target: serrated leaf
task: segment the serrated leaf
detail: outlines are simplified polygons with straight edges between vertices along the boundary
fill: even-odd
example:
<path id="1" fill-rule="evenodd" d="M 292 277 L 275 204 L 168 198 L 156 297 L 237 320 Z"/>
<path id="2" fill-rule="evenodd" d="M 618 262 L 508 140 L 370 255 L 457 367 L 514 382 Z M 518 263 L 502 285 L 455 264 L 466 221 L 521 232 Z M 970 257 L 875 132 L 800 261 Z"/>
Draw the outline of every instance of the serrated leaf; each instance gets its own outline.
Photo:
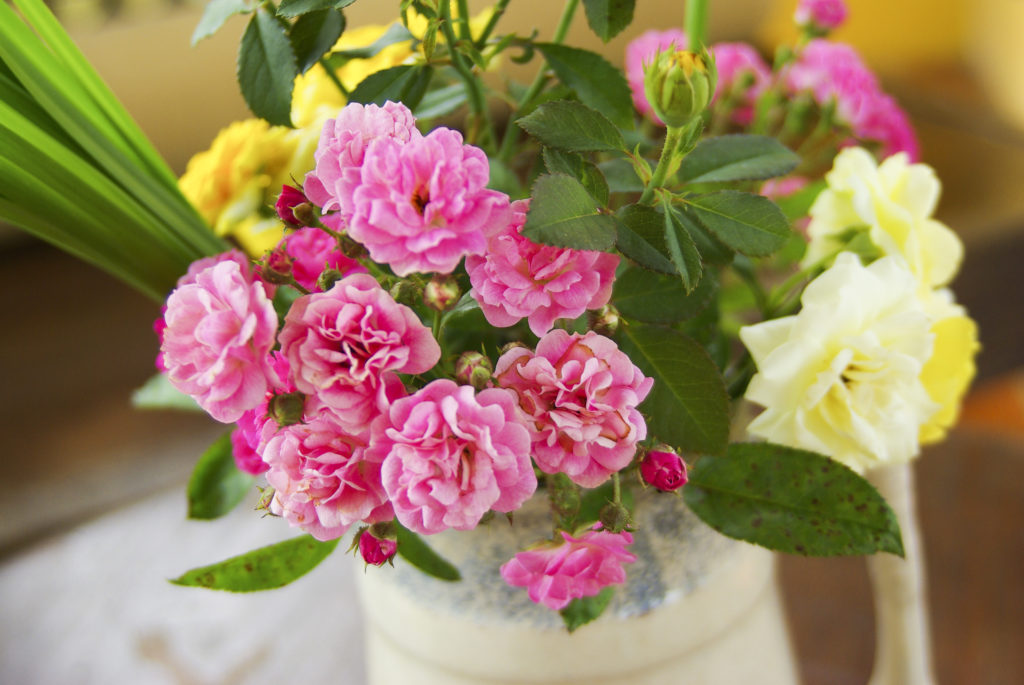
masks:
<path id="1" fill-rule="evenodd" d="M 783 552 L 815 556 L 860 555 L 883 551 L 903 556 L 903 549 L 897 517 L 871 484 L 846 466 L 817 453 L 766 443 L 738 443 L 729 446 L 726 457 L 701 458 L 690 472 L 690 480 L 684 491 L 685 502 L 704 521 L 723 534 Z"/>
<path id="2" fill-rule="evenodd" d="M 466 89 L 462 83 L 459 83 L 429 91 L 425 94 L 414 112 L 416 119 L 431 119 L 452 113 L 467 101 Z"/>
<path id="3" fill-rule="evenodd" d="M 719 266 L 731 264 L 735 256 L 735 251 L 725 245 L 702 226 L 693 215 L 684 208 L 673 207 L 673 211 L 676 215 L 676 219 L 687 229 L 705 263 Z"/>
<path id="4" fill-rule="evenodd" d="M 614 595 L 614 587 L 606 587 L 594 596 L 574 599 L 564 608 L 559 612 L 562 617 L 567 629 L 571 633 L 582 626 L 597 619 L 606 609 Z"/>
<path id="5" fill-rule="evenodd" d="M 218 563 L 193 569 L 169 582 L 178 585 L 236 592 L 248 592 L 272 589 L 284 586 L 309 572 L 328 556 L 337 546 L 339 539 L 321 542 L 308 534 L 279 543 L 263 547 Z"/>
<path id="6" fill-rule="evenodd" d="M 621 133 L 607 117 L 582 103 L 568 100 L 558 100 L 542 104 L 528 116 L 519 119 L 516 123 L 544 145 L 548 147 L 576 152 L 595 151 L 628 151 Z"/>
<path id="7" fill-rule="evenodd" d="M 799 163 L 799 157 L 776 139 L 766 136 L 738 134 L 704 139 L 684 157 L 678 173 L 679 180 L 691 183 L 727 182 L 745 180 L 761 180 L 783 175 L 793 170 Z"/>
<path id="8" fill-rule="evenodd" d="M 192 397 L 176 389 L 171 383 L 165 374 L 159 373 L 150 378 L 139 388 L 133 392 L 131 400 L 134 407 L 140 409 L 172 409 L 201 412 L 203 411 Z"/>
<path id="9" fill-rule="evenodd" d="M 352 59 L 365 59 L 375 56 L 386 47 L 400 42 L 414 40 L 414 36 L 400 22 L 395 22 L 388 27 L 380 37 L 368 46 L 344 50 L 335 52 L 328 58 L 328 62 L 335 68 L 339 68 Z"/>
<path id="10" fill-rule="evenodd" d="M 238 80 L 244 99 L 253 113 L 274 125 L 291 126 L 290 113 L 293 82 L 298 73 L 290 42 L 283 24 L 261 7 L 252 17 L 242 38 L 238 61 Z"/>
<path id="11" fill-rule="evenodd" d="M 701 278 L 703 268 L 700 255 L 692 238 L 685 227 L 679 222 L 668 201 L 664 205 L 664 230 L 665 242 L 670 259 L 676 268 L 687 293 L 692 292 Z"/>
<path id="12" fill-rule="evenodd" d="M 589 25 L 596 35 L 606 42 L 617 35 L 632 23 L 635 6 L 635 0 L 583 0 L 587 20 Z"/>
<path id="13" fill-rule="evenodd" d="M 195 46 L 198 42 L 216 33 L 229 18 L 238 14 L 248 13 L 254 10 L 247 0 L 211 0 L 206 6 L 202 16 L 191 37 L 191 45 Z"/>
<path id="14" fill-rule="evenodd" d="M 395 524 L 398 544 L 397 553 L 409 563 L 430 576 L 443 580 L 452 582 L 461 580 L 461 576 L 457 568 L 439 555 L 424 542 L 420 536 L 404 527 L 396 519 Z"/>
<path id="15" fill-rule="evenodd" d="M 647 205 L 635 204 L 621 208 L 617 214 L 620 221 L 616 246 L 625 256 L 644 268 L 667 274 L 678 275 L 678 271 L 668 256 L 668 249 L 665 243 L 664 218 L 657 210 Z"/>
<path id="16" fill-rule="evenodd" d="M 354 3 L 356 0 L 283 0 L 277 10 L 277 15 L 286 18 L 294 18 L 308 13 L 331 9 L 340 10 Z"/>
<path id="17" fill-rule="evenodd" d="M 607 250 L 614 246 L 616 240 L 617 222 L 611 215 L 601 213 L 596 201 L 579 181 L 564 174 L 548 174 L 538 177 L 532 189 L 530 206 L 522 234 L 537 243 L 584 250 Z"/>
<path id="18" fill-rule="evenodd" d="M 708 454 L 722 454 L 728 443 L 730 423 L 728 397 L 722 376 L 704 349 L 693 340 L 674 330 L 642 324 L 633 324 L 621 328 L 617 337 L 623 350 L 643 372 L 654 380 L 653 389 L 639 409 L 650 418 L 648 423 L 649 433 L 668 444 L 687 451 Z"/>
<path id="19" fill-rule="evenodd" d="M 772 202 L 763 196 L 731 190 L 724 190 L 708 194 L 686 198 L 686 205 L 700 223 L 727 246 L 745 255 L 759 257 L 769 255 L 783 246 L 791 234 L 789 223 L 779 208 Z"/>
<path id="20" fill-rule="evenodd" d="M 687 293 L 678 275 L 655 274 L 634 266 L 628 266 L 616 275 L 612 302 L 622 315 L 630 320 L 659 324 L 670 324 L 692 318 L 705 309 L 718 289 L 713 271 L 706 272 L 698 285 L 691 293 Z"/>
<path id="21" fill-rule="evenodd" d="M 349 102 L 383 105 L 388 100 L 403 103 L 411 109 L 416 107 L 426 92 L 433 74 L 433 68 L 425 65 L 401 65 L 370 74 L 349 94 Z"/>
<path id="22" fill-rule="evenodd" d="M 607 205 L 609 198 L 609 191 L 607 183 L 597 166 L 577 154 L 548 148 L 544 148 L 542 153 L 546 168 L 551 173 L 562 173 L 573 177 L 580 181 L 588 192 L 602 205 Z"/>
<path id="23" fill-rule="evenodd" d="M 215 519 L 228 513 L 240 502 L 251 489 L 255 481 L 253 476 L 239 470 L 235 464 L 229 432 L 217 440 L 200 458 L 193 471 L 187 488 L 188 506 L 188 518 L 203 520 Z"/>
<path id="24" fill-rule="evenodd" d="M 292 26 L 289 35 L 299 72 L 304 73 L 315 64 L 328 51 L 332 48 L 344 31 L 345 25 L 345 16 L 338 10 L 322 10 L 301 15 Z"/>
<path id="25" fill-rule="evenodd" d="M 623 73 L 597 53 L 553 43 L 536 43 L 535 47 L 541 51 L 549 65 L 555 72 L 561 82 L 573 89 L 583 103 L 605 115 L 613 123 L 623 128 L 631 129 L 634 125 L 634 113 L 630 91 Z"/>

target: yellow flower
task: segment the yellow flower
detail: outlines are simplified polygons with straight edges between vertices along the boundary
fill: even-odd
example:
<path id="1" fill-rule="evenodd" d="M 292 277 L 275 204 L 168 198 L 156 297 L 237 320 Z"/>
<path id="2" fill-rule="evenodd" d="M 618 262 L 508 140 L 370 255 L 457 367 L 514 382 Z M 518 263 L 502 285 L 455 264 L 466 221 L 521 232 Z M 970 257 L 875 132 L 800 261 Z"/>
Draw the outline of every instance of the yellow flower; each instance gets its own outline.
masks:
<path id="1" fill-rule="evenodd" d="M 980 348 L 977 326 L 962 307 L 953 303 L 951 293 L 946 289 L 931 296 L 926 306 L 934 321 L 931 331 L 935 338 L 933 354 L 922 370 L 921 379 L 932 400 L 940 405 L 940 409 L 921 427 L 920 440 L 922 444 L 929 444 L 942 440 L 950 427 L 956 423 L 963 397 L 976 372 L 975 358 Z"/>
<path id="2" fill-rule="evenodd" d="M 833 168 L 826 176 L 828 187 L 820 193 L 810 210 L 809 243 L 804 266 L 816 263 L 844 246 L 857 230 L 867 230 L 871 242 L 885 255 L 900 255 L 907 263 L 924 290 L 942 286 L 952 280 L 962 259 L 963 247 L 955 233 L 942 223 L 932 218 L 940 193 L 940 185 L 932 168 L 923 164 L 910 164 L 906 155 L 901 153 L 888 158 L 878 165 L 870 154 L 862 148 L 846 148 L 836 156 Z"/>
<path id="3" fill-rule="evenodd" d="M 186 171 L 178 181 L 182 192 L 219 236 L 231 236 L 251 255 L 255 256 L 275 246 L 283 234 L 283 227 L 272 207 L 283 184 L 302 179 L 314 164 L 313 156 L 319 132 L 315 130 L 297 130 L 272 126 L 258 118 L 233 123 L 218 134 L 208 150 L 198 153 L 189 161 Z"/>
<path id="4" fill-rule="evenodd" d="M 795 315 L 742 328 L 739 334 L 759 369 L 749 384 L 746 398 L 766 408 L 750 425 L 748 431 L 773 442 L 823 453 L 860 472 L 872 467 L 908 461 L 919 453 L 919 434 L 942 410 L 939 387 L 931 395 L 923 371 L 934 356 L 935 326 L 918 294 L 918 282 L 899 257 L 885 257 L 864 268 L 853 253 L 840 253 L 833 266 L 809 284 L 803 294 L 801 311 Z"/>

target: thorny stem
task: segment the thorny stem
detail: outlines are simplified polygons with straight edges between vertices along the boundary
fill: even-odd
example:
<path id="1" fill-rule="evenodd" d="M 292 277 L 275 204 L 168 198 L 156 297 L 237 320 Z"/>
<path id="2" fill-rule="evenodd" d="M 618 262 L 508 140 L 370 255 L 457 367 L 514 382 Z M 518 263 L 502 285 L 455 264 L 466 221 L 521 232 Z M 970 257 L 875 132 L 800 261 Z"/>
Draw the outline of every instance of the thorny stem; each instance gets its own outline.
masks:
<path id="1" fill-rule="evenodd" d="M 497 140 L 479 81 L 472 73 L 471 69 L 466 65 L 465 58 L 456 48 L 457 38 L 452 28 L 452 24 L 450 0 L 446 0 L 440 4 L 441 14 L 441 27 L 446 39 L 453 66 L 465 84 L 470 107 L 478 124 L 483 123 L 485 139 L 489 147 L 493 148 Z"/>

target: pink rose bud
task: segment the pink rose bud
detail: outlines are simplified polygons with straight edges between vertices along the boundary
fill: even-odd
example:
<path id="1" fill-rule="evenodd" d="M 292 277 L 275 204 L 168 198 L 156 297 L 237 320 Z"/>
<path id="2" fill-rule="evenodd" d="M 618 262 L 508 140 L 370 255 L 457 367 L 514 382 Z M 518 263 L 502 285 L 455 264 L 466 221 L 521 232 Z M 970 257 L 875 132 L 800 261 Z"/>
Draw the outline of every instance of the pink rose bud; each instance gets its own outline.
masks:
<path id="1" fill-rule="evenodd" d="M 493 364 L 489 358 L 481 353 L 473 351 L 466 351 L 458 358 L 455 368 L 456 379 L 459 383 L 471 385 L 478 390 L 482 390 L 490 385 L 493 373 Z"/>
<path id="2" fill-rule="evenodd" d="M 461 292 L 455 277 L 448 275 L 435 275 L 425 286 L 423 295 L 424 303 L 429 307 L 441 312 L 447 311 L 456 305 L 461 297 Z"/>
<path id="3" fill-rule="evenodd" d="M 282 190 L 275 205 L 276 212 L 281 220 L 290 226 L 299 227 L 306 225 L 301 220 L 296 217 L 295 212 L 296 207 L 309 202 L 301 190 L 289 185 L 283 185 Z"/>
<path id="4" fill-rule="evenodd" d="M 826 33 L 839 27 L 846 19 L 848 12 L 845 2 L 841 0 L 800 0 L 794 15 L 794 19 L 797 25 L 803 28 L 808 29 L 815 33 Z"/>
<path id="5" fill-rule="evenodd" d="M 365 563 L 369 565 L 381 566 L 385 563 L 390 562 L 397 552 L 397 541 L 392 539 L 376 537 L 371 531 L 373 529 L 367 529 L 360 534 L 358 544 L 359 551 Z"/>
<path id="6" fill-rule="evenodd" d="M 287 284 L 292 282 L 293 261 L 286 251 L 280 247 L 271 251 L 266 254 L 259 269 L 259 277 L 266 282 L 277 285 Z"/>
<path id="7" fill-rule="evenodd" d="M 666 449 L 656 449 L 648 452 L 642 461 L 639 468 L 641 476 L 646 483 L 662 491 L 675 491 L 687 483 L 688 479 L 686 466 L 681 457 L 676 453 Z"/>

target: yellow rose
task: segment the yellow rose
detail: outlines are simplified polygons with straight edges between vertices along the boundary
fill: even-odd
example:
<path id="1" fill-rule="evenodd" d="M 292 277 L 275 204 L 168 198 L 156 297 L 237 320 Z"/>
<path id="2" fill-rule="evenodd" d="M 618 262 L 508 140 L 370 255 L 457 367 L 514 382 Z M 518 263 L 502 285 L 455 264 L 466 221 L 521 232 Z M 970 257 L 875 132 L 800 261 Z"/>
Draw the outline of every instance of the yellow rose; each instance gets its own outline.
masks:
<path id="1" fill-rule="evenodd" d="M 918 282 L 899 257 L 885 257 L 864 268 L 853 253 L 840 253 L 833 266 L 809 284 L 802 297 L 802 309 L 798 314 L 742 328 L 739 334 L 759 369 L 747 389 L 746 398 L 766 408 L 749 426 L 749 432 L 773 442 L 823 453 L 860 472 L 871 467 L 908 461 L 919 453 L 919 433 L 943 409 L 924 383 L 923 370 L 934 355 L 933 322 L 918 295 Z"/>
<path id="2" fill-rule="evenodd" d="M 833 168 L 826 176 L 828 187 L 820 193 L 810 210 L 809 243 L 803 266 L 816 263 L 844 246 L 853 231 L 866 229 L 873 244 L 885 255 L 901 255 L 917 278 L 923 290 L 941 286 L 952 280 L 962 259 L 963 247 L 955 233 L 942 223 L 932 218 L 940 193 L 940 184 L 932 168 L 923 164 L 910 164 L 904 153 L 887 158 L 879 166 L 869 152 L 861 148 L 846 148 L 836 156 Z"/>
<path id="3" fill-rule="evenodd" d="M 258 118 L 233 123 L 219 133 L 208 150 L 196 154 L 189 162 L 178 184 L 182 192 L 219 236 L 230 236 L 251 255 L 256 256 L 275 246 L 283 234 L 283 226 L 276 216 L 273 206 L 283 184 L 301 181 L 314 164 L 313 156 L 319 132 L 313 129 L 297 130 L 273 126 Z"/>
<path id="4" fill-rule="evenodd" d="M 940 409 L 921 427 L 920 440 L 922 444 L 929 444 L 942 440 L 950 427 L 956 423 L 963 397 L 976 372 L 975 358 L 980 348 L 977 326 L 962 307 L 953 303 L 951 293 L 946 289 L 930 296 L 925 306 L 934 320 L 931 331 L 935 337 L 933 354 L 922 370 L 921 379 L 931 398 L 940 405 Z"/>

